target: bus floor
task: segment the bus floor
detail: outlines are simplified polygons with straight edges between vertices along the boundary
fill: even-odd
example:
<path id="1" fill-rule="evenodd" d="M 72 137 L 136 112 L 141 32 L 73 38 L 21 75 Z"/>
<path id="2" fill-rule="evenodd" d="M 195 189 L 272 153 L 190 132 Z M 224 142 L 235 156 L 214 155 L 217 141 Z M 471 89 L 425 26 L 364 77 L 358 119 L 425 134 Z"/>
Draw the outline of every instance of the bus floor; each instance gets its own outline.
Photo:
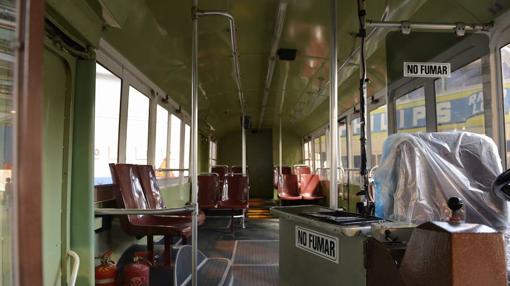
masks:
<path id="1" fill-rule="evenodd" d="M 230 259 L 233 263 L 232 268 L 234 280 L 234 285 L 278 285 L 278 245 L 279 241 L 278 220 L 269 216 L 261 220 L 260 213 L 267 207 L 255 204 L 252 210 L 256 214 L 251 219 L 249 211 L 245 229 L 240 225 L 240 219 L 235 219 L 234 233 L 230 229 L 230 217 L 220 216 L 208 216 L 204 224 L 199 227 L 198 240 L 198 247 L 207 257 L 220 257 Z M 173 283 L 173 270 L 161 267 L 151 267 L 151 286 L 169 285 Z M 141 244 L 135 244 L 127 248 L 120 258 L 117 265 L 119 269 L 130 262 L 135 252 L 146 250 L 145 246 Z M 155 244 L 155 253 L 162 252 L 163 248 L 162 241 Z M 173 250 L 174 262 L 178 246 Z"/>

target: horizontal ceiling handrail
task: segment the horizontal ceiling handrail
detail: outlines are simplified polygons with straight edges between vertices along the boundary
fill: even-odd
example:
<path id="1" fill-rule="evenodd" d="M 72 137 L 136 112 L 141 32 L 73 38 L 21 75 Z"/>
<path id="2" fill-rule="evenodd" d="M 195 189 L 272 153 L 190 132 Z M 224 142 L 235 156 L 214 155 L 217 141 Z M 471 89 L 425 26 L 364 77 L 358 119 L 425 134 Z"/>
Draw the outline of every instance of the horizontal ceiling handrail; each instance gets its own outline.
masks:
<path id="1" fill-rule="evenodd" d="M 233 59 L 234 75 L 234 79 L 236 83 L 241 110 L 243 117 L 245 114 L 245 105 L 244 96 L 242 90 L 239 61 L 239 55 L 238 51 L 237 42 L 236 26 L 234 17 L 230 13 L 223 11 L 196 11 L 196 16 L 220 16 L 225 17 L 228 19 L 230 27 L 232 55 Z"/>

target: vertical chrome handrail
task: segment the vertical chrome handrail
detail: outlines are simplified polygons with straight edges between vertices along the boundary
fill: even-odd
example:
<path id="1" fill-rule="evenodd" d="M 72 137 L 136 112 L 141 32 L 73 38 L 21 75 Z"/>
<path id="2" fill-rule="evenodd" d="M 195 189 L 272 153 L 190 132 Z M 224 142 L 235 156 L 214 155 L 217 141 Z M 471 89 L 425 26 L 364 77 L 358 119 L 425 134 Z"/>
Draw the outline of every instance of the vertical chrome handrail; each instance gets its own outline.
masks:
<path id="1" fill-rule="evenodd" d="M 198 258 L 197 254 L 198 246 L 198 197 L 198 185 L 197 166 L 198 162 L 197 158 L 198 146 L 198 63 L 197 65 L 198 57 L 198 0 L 193 0 L 192 15 L 193 24 L 192 37 L 192 85 L 191 102 L 192 110 L 191 123 L 192 127 L 191 132 L 191 170 L 190 170 L 192 190 L 192 202 L 194 205 L 194 212 L 192 218 L 192 286 L 198 286 L 197 277 L 197 266 Z"/>
<path id="2" fill-rule="evenodd" d="M 330 89 L 330 113 L 329 120 L 330 118 L 329 127 L 330 132 L 329 139 L 330 142 L 329 147 L 329 155 L 330 153 L 329 164 L 330 170 L 337 170 L 338 148 L 338 124 L 337 120 L 338 116 L 338 84 L 337 63 L 337 0 L 331 0 L 331 34 L 330 38 L 331 40 L 330 63 L 330 76 L 331 80 Z M 338 185 L 336 172 L 331 172 L 330 177 L 331 175 L 330 181 L 331 187 L 330 189 L 332 193 L 330 197 L 330 207 L 334 209 L 338 209 Z"/>
<path id="3" fill-rule="evenodd" d="M 72 250 L 68 250 L 67 252 L 68 256 L 72 258 L 73 262 L 69 284 L 71 286 L 75 286 L 79 269 L 80 263 L 80 259 L 78 254 Z"/>

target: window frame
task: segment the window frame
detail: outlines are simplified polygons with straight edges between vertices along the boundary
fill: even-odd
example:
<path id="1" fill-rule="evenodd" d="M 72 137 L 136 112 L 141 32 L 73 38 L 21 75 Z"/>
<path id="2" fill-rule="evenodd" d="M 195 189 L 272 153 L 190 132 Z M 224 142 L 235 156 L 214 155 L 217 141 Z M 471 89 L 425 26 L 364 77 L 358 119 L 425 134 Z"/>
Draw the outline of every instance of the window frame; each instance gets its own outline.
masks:
<path id="1" fill-rule="evenodd" d="M 149 119 L 148 144 L 147 153 L 148 163 L 154 166 L 155 162 L 156 134 L 156 112 L 158 105 L 166 109 L 168 113 L 167 156 L 170 150 L 170 138 L 171 130 L 170 119 L 173 114 L 181 120 L 181 141 L 179 157 L 179 168 L 182 169 L 184 165 L 184 128 L 185 124 L 190 125 L 191 117 L 187 112 L 181 111 L 181 107 L 166 94 L 160 87 L 155 84 L 117 51 L 107 42 L 101 39 L 99 45 L 96 55 L 96 63 L 102 66 L 116 76 L 121 79 L 121 86 L 119 123 L 118 146 L 117 163 L 126 163 L 127 120 L 129 103 L 129 86 L 131 86 L 149 98 Z M 179 185 L 187 181 L 187 177 L 183 176 L 183 171 L 180 176 L 168 179 L 166 186 Z"/>

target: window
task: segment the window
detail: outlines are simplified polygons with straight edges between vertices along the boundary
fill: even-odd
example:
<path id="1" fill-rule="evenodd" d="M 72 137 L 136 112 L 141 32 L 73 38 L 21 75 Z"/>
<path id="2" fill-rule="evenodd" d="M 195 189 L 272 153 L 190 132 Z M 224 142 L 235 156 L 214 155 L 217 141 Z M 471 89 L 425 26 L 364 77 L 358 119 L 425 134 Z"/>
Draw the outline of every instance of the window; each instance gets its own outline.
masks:
<path id="1" fill-rule="evenodd" d="M 318 138 L 314 138 L 314 168 L 320 168 L 321 166 L 321 152 L 320 145 L 321 147 L 320 141 L 320 137 L 316 137 Z"/>
<path id="2" fill-rule="evenodd" d="M 180 156 L 181 124 L 181 120 L 176 116 L 172 114 L 170 123 L 171 127 L 170 144 L 170 169 L 180 169 Z M 174 170 L 171 174 L 175 177 L 179 176 L 179 172 Z"/>
<path id="3" fill-rule="evenodd" d="M 370 137 L 371 149 L 371 154 L 372 158 L 371 163 L 373 167 L 379 164 L 381 159 L 383 148 L 383 144 L 385 140 L 388 136 L 387 127 L 387 108 L 385 104 L 375 109 L 370 112 L 370 131 L 371 139 Z"/>
<path id="4" fill-rule="evenodd" d="M 303 163 L 309 166 L 311 166 L 311 141 L 306 141 L 303 145 Z"/>
<path id="5" fill-rule="evenodd" d="M 396 100 L 396 129 L 398 133 L 407 133 L 426 132 L 426 122 L 425 99 L 425 92 L 424 87 L 420 87 L 420 88 L 403 95 Z"/>
<path id="6" fill-rule="evenodd" d="M 350 124 L 352 137 L 351 141 L 352 165 L 351 167 L 355 168 L 359 168 L 360 166 L 361 159 L 360 154 L 361 154 L 360 149 L 360 122 L 359 118 L 356 118 L 351 121 L 351 126 Z"/>
<path id="7" fill-rule="evenodd" d="M 167 155 L 168 135 L 168 111 L 160 105 L 157 105 L 156 116 L 156 131 L 155 154 L 155 161 L 154 168 L 158 169 L 163 168 L 167 168 L 168 164 L 167 159 L 168 159 Z M 161 173 L 157 172 L 157 176 L 164 176 L 165 172 Z"/>
<path id="8" fill-rule="evenodd" d="M 212 167 L 216 165 L 217 163 L 217 143 L 211 140 L 209 143 L 209 147 L 210 149 L 209 153 L 210 159 L 210 167 Z"/>
<path id="9" fill-rule="evenodd" d="M 482 79 L 482 68 L 481 59 L 479 59 L 459 69 L 452 73 L 450 78 L 442 78 L 435 80 L 437 127 L 438 131 L 467 131 L 481 134 L 485 133 L 484 107 Z"/>
<path id="10" fill-rule="evenodd" d="M 111 175 L 109 167 L 109 163 L 117 163 L 118 159 L 118 145 L 119 123 L 120 108 L 121 88 L 121 79 L 109 71 L 99 64 L 96 64 L 95 124 L 94 161 L 94 182 L 96 185 L 103 184 L 108 184 L 112 183 Z"/>
<path id="11" fill-rule="evenodd" d="M 130 85 L 129 91 L 127 126 L 126 153 L 126 163 L 139 164 L 147 164 L 148 140 L 149 116 L 149 106 L 150 102 L 149 98 Z"/>
<path id="12" fill-rule="evenodd" d="M 189 170 L 190 160 L 190 126 L 187 124 L 185 124 L 184 151 L 184 156 L 183 169 L 187 169 Z M 188 176 L 189 175 L 189 171 L 188 171 L 184 171 L 184 176 Z"/>
<path id="13" fill-rule="evenodd" d="M 505 130 L 505 134 L 507 165 L 510 164 L 510 44 L 509 44 L 501 48 L 501 63 L 502 73 L 503 93 L 504 99 L 503 97 L 504 104 L 503 102 L 504 112 Z"/>
<path id="14" fill-rule="evenodd" d="M 348 143 L 349 145 L 347 134 L 347 125 L 345 117 L 344 119 L 343 119 L 339 122 L 338 131 L 340 137 L 339 142 L 340 153 L 342 166 L 343 168 L 347 168 L 348 166 Z"/>
<path id="15" fill-rule="evenodd" d="M 323 168 L 327 168 L 328 167 L 327 158 L 327 149 L 328 143 L 327 145 L 328 139 L 326 135 L 322 135 L 320 138 L 320 161 L 321 163 L 319 167 Z M 316 167 L 317 169 L 317 166 Z"/>

